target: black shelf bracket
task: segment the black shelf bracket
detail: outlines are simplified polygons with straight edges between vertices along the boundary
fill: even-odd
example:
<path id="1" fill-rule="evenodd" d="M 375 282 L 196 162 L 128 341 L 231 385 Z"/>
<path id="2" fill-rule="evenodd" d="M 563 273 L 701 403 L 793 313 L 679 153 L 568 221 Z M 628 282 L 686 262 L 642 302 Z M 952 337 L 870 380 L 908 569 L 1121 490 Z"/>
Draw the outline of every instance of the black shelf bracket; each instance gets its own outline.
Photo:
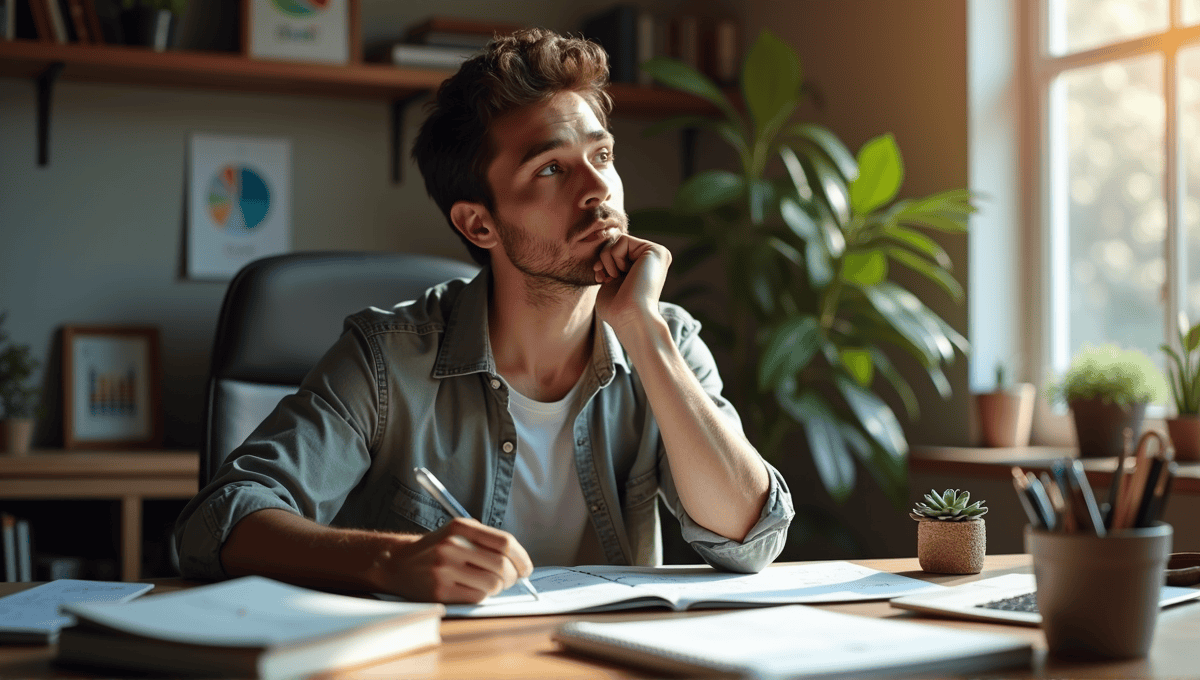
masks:
<path id="1" fill-rule="evenodd" d="M 403 180 L 403 174 L 404 156 L 402 146 L 403 142 L 404 122 L 405 113 L 410 105 L 416 100 L 423 97 L 425 93 L 418 93 L 405 98 L 397 99 L 391 102 L 391 172 L 393 184 L 400 184 Z"/>
<path id="2" fill-rule="evenodd" d="M 685 181 L 695 174 L 696 158 L 696 148 L 698 140 L 699 129 L 694 127 L 686 127 L 681 130 L 680 156 L 682 175 L 682 180 Z"/>
<path id="3" fill-rule="evenodd" d="M 38 165 L 45 168 L 49 163 L 50 110 L 54 86 L 64 67 L 63 62 L 56 62 L 51 64 L 40 74 L 36 77 L 38 118 L 37 123 Z"/>

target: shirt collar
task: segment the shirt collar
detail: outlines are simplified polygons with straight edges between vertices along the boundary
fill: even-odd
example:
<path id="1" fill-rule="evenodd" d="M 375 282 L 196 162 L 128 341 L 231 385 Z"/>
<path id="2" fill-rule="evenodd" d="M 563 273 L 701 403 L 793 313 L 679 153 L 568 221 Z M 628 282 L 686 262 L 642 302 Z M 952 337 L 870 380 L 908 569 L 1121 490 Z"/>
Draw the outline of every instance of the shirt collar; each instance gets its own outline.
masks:
<path id="1" fill-rule="evenodd" d="M 493 376 L 497 375 L 488 332 L 488 304 L 492 282 L 490 266 L 485 266 L 465 287 L 454 303 L 432 374 L 433 378 L 443 378 L 483 372 Z M 615 367 L 619 366 L 630 372 L 628 360 L 613 330 L 597 317 L 595 321 L 596 330 L 591 363 L 601 386 L 607 385 L 615 375 Z"/>

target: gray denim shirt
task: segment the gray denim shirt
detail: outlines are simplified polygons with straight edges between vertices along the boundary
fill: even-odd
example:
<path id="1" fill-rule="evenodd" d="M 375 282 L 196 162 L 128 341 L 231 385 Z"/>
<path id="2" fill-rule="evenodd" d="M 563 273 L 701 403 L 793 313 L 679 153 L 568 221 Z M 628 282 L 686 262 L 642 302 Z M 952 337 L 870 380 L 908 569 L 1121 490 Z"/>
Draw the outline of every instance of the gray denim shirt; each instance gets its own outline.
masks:
<path id="1" fill-rule="evenodd" d="M 518 443 L 506 387 L 494 364 L 486 327 L 491 270 L 485 267 L 473 281 L 452 280 L 431 289 L 421 298 L 386 311 L 372 308 L 348 317 L 344 334 L 306 377 L 296 394 L 287 397 L 224 463 L 181 513 L 174 531 L 184 578 L 225 579 L 218 553 L 233 526 L 247 515 L 265 508 L 281 508 L 326 525 L 423 534 L 441 526 L 451 518 L 415 481 L 413 467 L 428 467 L 476 519 L 504 529 Z M 779 472 L 763 461 L 771 479 L 768 496 L 758 521 L 741 543 L 702 528 L 686 513 L 678 497 L 658 427 L 637 374 L 611 328 L 598 320 L 592 359 L 582 378 L 583 408 L 574 420 L 575 462 L 592 529 L 609 564 L 659 565 L 662 555 L 657 499 L 660 495 L 682 525 L 682 535 L 707 563 L 727 571 L 760 571 L 781 552 L 794 510 L 789 490 Z M 720 394 L 722 386 L 712 355 L 698 335 L 699 323 L 678 306 L 663 303 L 660 310 L 680 351 L 722 414 L 741 430 L 736 410 Z"/>

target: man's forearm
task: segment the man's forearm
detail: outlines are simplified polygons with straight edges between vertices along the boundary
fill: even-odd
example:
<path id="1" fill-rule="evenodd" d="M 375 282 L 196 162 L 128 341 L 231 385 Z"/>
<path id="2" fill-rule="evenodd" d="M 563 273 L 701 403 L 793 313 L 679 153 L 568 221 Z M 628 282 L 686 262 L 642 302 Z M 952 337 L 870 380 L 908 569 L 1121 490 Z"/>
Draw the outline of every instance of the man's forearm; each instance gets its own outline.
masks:
<path id="1" fill-rule="evenodd" d="M 221 565 L 229 576 L 256 574 L 308 587 L 371 591 L 379 590 L 386 562 L 396 548 L 419 537 L 327 527 L 285 510 L 269 508 L 248 515 L 234 526 L 220 552 Z"/>
<path id="2" fill-rule="evenodd" d="M 680 499 L 689 515 L 702 526 L 725 537 L 741 541 L 758 520 L 769 490 L 769 476 L 757 452 L 743 436 L 723 418 L 671 338 L 669 329 L 660 316 L 623 333 L 620 338 L 641 378 L 652 410 L 659 425 Z"/>

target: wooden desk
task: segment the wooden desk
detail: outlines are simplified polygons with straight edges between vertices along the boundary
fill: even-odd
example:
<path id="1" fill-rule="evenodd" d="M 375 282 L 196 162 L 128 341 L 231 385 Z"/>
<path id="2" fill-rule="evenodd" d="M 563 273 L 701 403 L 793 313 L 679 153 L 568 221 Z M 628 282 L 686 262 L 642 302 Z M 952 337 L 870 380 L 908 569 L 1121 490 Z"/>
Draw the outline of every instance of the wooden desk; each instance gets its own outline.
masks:
<path id="1" fill-rule="evenodd" d="M 348 678 L 416 678 L 478 680 L 484 678 L 625 679 L 660 677 L 636 668 L 613 665 L 561 653 L 549 637 L 558 624 L 571 620 L 610 621 L 717 614 L 713 611 L 670 613 L 656 609 L 633 612 L 579 615 L 443 621 L 441 646 L 339 675 Z M 1196 648 L 1200 641 L 1200 603 L 1191 603 L 1161 611 L 1152 650 L 1146 659 L 1111 662 L 1074 662 L 1048 658 L 1040 628 L 937 619 L 890 608 L 885 601 L 838 605 L 821 605 L 832 610 L 867 616 L 915 620 L 938 626 L 981 630 L 1017 636 L 1031 641 L 1037 648 L 1031 669 L 1012 669 L 991 674 L 1011 678 L 1071 677 L 1076 678 L 1146 678 L 1195 676 L 1200 669 Z M 856 561 L 863 565 L 949 585 L 1002 574 L 1030 571 L 1028 555 L 988 556 L 983 574 L 965 577 L 928 575 L 918 570 L 915 558 Z M 53 647 L 0 645 L 0 677 L 92 677 L 64 671 L 52 665 Z M 157 580 L 159 593 L 188 585 L 181 580 Z M 0 593 L 13 593 L 29 584 L 0 584 Z"/>
<path id="2" fill-rule="evenodd" d="M 142 530 L 142 500 L 147 499 L 191 498 L 197 492 L 198 454 L 194 452 L 170 451 L 147 451 L 125 452 L 36 450 L 25 456 L 0 456 L 0 499 L 113 499 L 121 503 L 121 578 L 127 582 L 140 579 Z"/>

